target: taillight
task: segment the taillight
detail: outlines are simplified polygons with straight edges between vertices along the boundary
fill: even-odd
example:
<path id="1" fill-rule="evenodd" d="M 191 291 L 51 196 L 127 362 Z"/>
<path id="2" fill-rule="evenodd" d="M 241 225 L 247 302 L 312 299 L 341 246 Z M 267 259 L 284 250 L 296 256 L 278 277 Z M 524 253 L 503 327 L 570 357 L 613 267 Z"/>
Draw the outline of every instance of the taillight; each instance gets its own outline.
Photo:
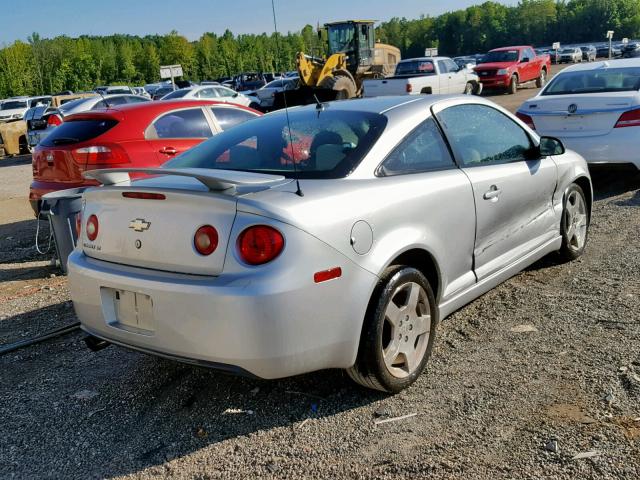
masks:
<path id="1" fill-rule="evenodd" d="M 123 192 L 122 195 L 125 198 L 139 199 L 150 200 L 166 200 L 166 196 L 163 194 L 146 192 Z"/>
<path id="2" fill-rule="evenodd" d="M 50 126 L 58 126 L 62 124 L 63 122 L 62 118 L 59 115 L 55 114 L 51 114 L 47 119 L 47 125 Z"/>
<path id="3" fill-rule="evenodd" d="M 526 114 L 517 111 L 516 115 L 520 120 L 533 130 L 536 130 L 535 125 L 533 120 L 532 117 Z"/>
<path id="4" fill-rule="evenodd" d="M 412 85 L 411 83 L 407 83 L 406 86 L 406 92 L 408 93 L 412 93 L 413 89 Z"/>
<path id="5" fill-rule="evenodd" d="M 79 238 L 81 234 L 82 224 L 82 214 L 83 213 L 79 212 L 76 214 L 75 223 L 76 237 Z"/>
<path id="6" fill-rule="evenodd" d="M 640 109 L 636 109 L 625 112 L 621 115 L 616 124 L 614 128 L 622 128 L 629 127 L 640 126 Z"/>
<path id="7" fill-rule="evenodd" d="M 194 235 L 194 247 L 200 254 L 205 256 L 209 255 L 215 251 L 218 245 L 218 231 L 212 226 L 206 225 L 199 228 Z"/>
<path id="8" fill-rule="evenodd" d="M 96 215 L 91 215 L 88 219 L 86 225 L 85 230 L 87 237 L 90 241 L 94 241 L 97 238 L 99 229 L 99 224 Z"/>
<path id="9" fill-rule="evenodd" d="M 92 146 L 79 148 L 74 150 L 73 153 L 74 158 L 81 164 L 92 165 L 99 165 L 122 164 L 131 162 L 125 150 L 121 147 L 117 145 L 101 145 L 99 146 Z"/>
<path id="10" fill-rule="evenodd" d="M 241 233 L 238 239 L 238 248 L 240 256 L 245 263 L 252 265 L 259 265 L 267 263 L 275 259 L 282 251 L 284 247 L 284 238 L 279 231 L 269 226 L 263 225 L 256 225 L 248 228 Z"/>

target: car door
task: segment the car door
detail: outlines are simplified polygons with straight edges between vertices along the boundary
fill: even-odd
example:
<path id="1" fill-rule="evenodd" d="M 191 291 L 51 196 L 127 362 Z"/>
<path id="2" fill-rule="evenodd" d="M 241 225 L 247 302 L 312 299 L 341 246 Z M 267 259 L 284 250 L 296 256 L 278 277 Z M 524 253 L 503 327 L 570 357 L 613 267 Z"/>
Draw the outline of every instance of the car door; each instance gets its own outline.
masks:
<path id="1" fill-rule="evenodd" d="M 205 113 L 201 107 L 175 109 L 164 113 L 157 117 L 145 130 L 145 137 L 159 164 L 161 164 L 212 136 L 215 128 L 213 123 Z"/>
<path id="2" fill-rule="evenodd" d="M 449 75 L 448 79 L 449 81 L 449 93 L 459 94 L 464 93 L 466 86 L 466 74 L 454 61 L 450 59 L 446 59 L 445 61 Z"/>
<path id="3" fill-rule="evenodd" d="M 521 125 L 501 111 L 491 106 L 479 104 L 457 104 L 449 102 L 434 106 L 434 112 L 444 130 L 460 166 L 471 182 L 474 192 L 476 215 L 476 235 L 474 251 L 474 268 L 479 281 L 488 277 L 557 237 L 558 227 L 553 210 L 552 198 L 557 182 L 557 167 L 551 156 L 529 160 L 534 141 Z"/>
<path id="4" fill-rule="evenodd" d="M 452 82 L 451 75 L 449 72 L 447 64 L 444 60 L 439 60 L 437 61 L 439 73 L 438 77 L 439 79 L 439 90 L 432 93 L 439 94 L 446 94 L 451 93 L 451 86 Z"/>

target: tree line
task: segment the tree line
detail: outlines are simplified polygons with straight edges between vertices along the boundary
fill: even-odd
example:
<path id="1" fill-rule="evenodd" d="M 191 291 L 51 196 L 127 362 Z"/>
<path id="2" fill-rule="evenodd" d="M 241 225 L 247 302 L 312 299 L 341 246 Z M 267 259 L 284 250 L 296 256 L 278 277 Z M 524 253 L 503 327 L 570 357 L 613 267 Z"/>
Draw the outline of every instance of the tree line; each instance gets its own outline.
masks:
<path id="1" fill-rule="evenodd" d="M 294 69 L 296 51 L 324 54 L 326 40 L 310 24 L 300 31 L 279 35 L 271 33 L 235 35 L 227 30 L 221 35 L 205 32 L 197 41 L 190 41 L 174 31 L 166 35 L 131 36 L 123 35 L 42 38 L 35 32 L 24 41 L 19 40 L 0 49 L 0 97 L 53 93 L 67 90 L 78 91 L 89 90 L 99 85 L 120 84 L 139 85 L 159 81 L 159 65 L 182 64 L 186 79 L 197 81 L 229 76 L 245 71 L 284 71 Z M 377 40 L 400 47 L 403 57 L 422 55 L 425 47 L 438 47 L 441 53 L 453 55 L 483 52 L 495 47 L 511 44 L 547 45 L 555 41 L 579 42 L 603 39 L 607 30 L 615 30 L 617 37 L 640 38 L 640 0 L 521 0 L 517 6 L 507 6 L 493 1 L 436 16 L 424 15 L 417 19 L 395 18 L 380 24 L 376 30 Z"/>

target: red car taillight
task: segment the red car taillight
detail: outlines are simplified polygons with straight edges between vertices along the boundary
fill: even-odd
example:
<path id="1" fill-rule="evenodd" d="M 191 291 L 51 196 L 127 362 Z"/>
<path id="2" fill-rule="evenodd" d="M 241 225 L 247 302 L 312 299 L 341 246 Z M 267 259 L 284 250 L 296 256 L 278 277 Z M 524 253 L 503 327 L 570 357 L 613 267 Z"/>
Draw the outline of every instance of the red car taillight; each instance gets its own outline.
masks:
<path id="1" fill-rule="evenodd" d="M 51 114 L 47 119 L 47 125 L 50 126 L 58 126 L 62 124 L 63 122 L 62 118 L 59 115 L 55 114 Z"/>
<path id="2" fill-rule="evenodd" d="M 535 131 L 535 125 L 533 120 L 532 117 L 523 113 L 518 112 L 517 111 L 516 116 L 530 128 Z"/>
<path id="3" fill-rule="evenodd" d="M 79 238 L 81 234 L 82 226 L 82 213 L 80 212 L 79 211 L 76 215 L 75 221 L 76 237 Z"/>
<path id="4" fill-rule="evenodd" d="M 95 146 L 84 147 L 73 150 L 73 156 L 79 164 L 94 165 L 99 165 L 122 164 L 131 162 L 125 150 L 121 147 L 117 145 L 97 145 Z"/>
<path id="5" fill-rule="evenodd" d="M 640 109 L 636 109 L 625 112 L 621 115 L 616 124 L 614 128 L 622 128 L 629 127 L 640 126 Z"/>
<path id="6" fill-rule="evenodd" d="M 99 224 L 96 215 L 92 215 L 88 218 L 85 229 L 87 237 L 90 241 L 94 241 L 97 238 L 99 230 Z"/>
<path id="7" fill-rule="evenodd" d="M 262 225 L 256 225 L 248 228 L 241 233 L 238 239 L 238 249 L 241 259 L 248 264 L 253 265 L 259 265 L 267 263 L 275 259 L 282 251 L 284 247 L 284 238 L 280 232 L 270 226 Z"/>
<path id="8" fill-rule="evenodd" d="M 218 245 L 218 231 L 212 226 L 206 225 L 199 228 L 194 235 L 194 246 L 197 252 L 205 256 L 209 255 L 215 251 Z"/>

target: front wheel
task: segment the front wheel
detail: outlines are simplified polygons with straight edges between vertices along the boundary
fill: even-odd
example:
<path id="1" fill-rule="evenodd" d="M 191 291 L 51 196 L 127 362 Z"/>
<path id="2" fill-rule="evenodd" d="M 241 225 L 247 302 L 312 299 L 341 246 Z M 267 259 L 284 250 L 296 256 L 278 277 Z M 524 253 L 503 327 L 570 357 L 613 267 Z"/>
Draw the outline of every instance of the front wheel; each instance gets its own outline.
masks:
<path id="1" fill-rule="evenodd" d="M 392 393 L 396 393 L 408 387 L 417 379 L 424 369 L 433 349 L 438 318 L 438 313 L 433 292 L 428 281 L 420 271 L 406 266 L 395 266 L 386 270 L 373 296 L 365 318 L 355 365 L 347 370 L 348 375 L 356 382 L 365 387 Z"/>
<path id="2" fill-rule="evenodd" d="M 517 92 L 518 84 L 518 80 L 517 78 L 514 74 L 511 78 L 508 88 L 508 93 L 511 94 L 516 94 Z"/>
<path id="3" fill-rule="evenodd" d="M 539 77 L 536 81 L 536 86 L 537 88 L 541 88 L 545 86 L 546 82 L 546 72 L 544 69 L 542 69 Z"/>
<path id="4" fill-rule="evenodd" d="M 465 87 L 464 92 L 465 95 L 472 95 L 474 92 L 474 85 L 470 82 L 468 82 Z"/>
<path id="5" fill-rule="evenodd" d="M 572 184 L 567 191 L 565 195 L 563 213 L 562 211 L 561 227 L 562 245 L 559 253 L 562 260 L 567 261 L 571 261 L 576 259 L 582 255 L 586 247 L 588 235 L 589 215 L 587 204 L 584 193 L 580 186 L 576 184 Z"/>

